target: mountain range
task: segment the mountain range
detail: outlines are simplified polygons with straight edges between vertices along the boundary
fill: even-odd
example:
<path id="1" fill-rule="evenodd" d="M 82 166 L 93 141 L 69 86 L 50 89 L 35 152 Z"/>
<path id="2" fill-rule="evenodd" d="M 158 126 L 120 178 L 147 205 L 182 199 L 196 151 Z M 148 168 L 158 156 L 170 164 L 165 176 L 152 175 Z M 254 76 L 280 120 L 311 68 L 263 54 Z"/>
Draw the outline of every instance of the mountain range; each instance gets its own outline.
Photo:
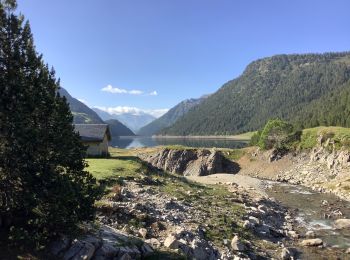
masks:
<path id="1" fill-rule="evenodd" d="M 118 120 L 133 131 L 133 132 L 138 133 L 139 129 L 148 124 L 156 119 L 155 117 L 149 114 L 143 112 L 133 113 L 129 113 L 111 114 L 104 111 L 98 108 L 94 107 L 95 108 L 92 108 L 103 120 L 116 119 Z"/>
<path id="2" fill-rule="evenodd" d="M 235 134 L 260 129 L 270 118 L 278 118 L 290 121 L 300 128 L 311 127 L 322 125 L 330 125 L 350 127 L 350 52 L 335 53 L 288 55 L 278 55 L 257 60 L 248 65 L 241 76 L 226 83 L 215 93 L 196 106 L 172 125 L 160 131 L 163 135 L 220 135 Z"/>
<path id="3" fill-rule="evenodd" d="M 132 131 L 116 119 L 108 120 L 104 121 L 98 114 L 86 105 L 80 101 L 70 95 L 64 88 L 59 88 L 59 92 L 61 96 L 65 96 L 67 101 L 69 104 L 71 111 L 73 115 L 73 124 L 108 124 L 110 128 L 112 139 L 121 136 L 129 136 L 136 135 Z"/>
<path id="4" fill-rule="evenodd" d="M 69 104 L 72 113 L 74 117 L 73 119 L 75 124 L 103 124 L 104 122 L 97 114 L 97 113 L 92 110 L 86 105 L 80 101 L 75 98 L 72 97 L 68 92 L 68 91 L 63 88 L 59 88 L 59 95 L 64 96 Z"/>
<path id="5" fill-rule="evenodd" d="M 180 118 L 186 114 L 192 108 L 198 105 L 210 95 L 205 95 L 200 98 L 196 99 L 188 99 L 181 102 L 174 107 L 172 108 L 166 113 L 162 116 L 143 127 L 138 131 L 139 136 L 140 135 L 149 136 L 156 134 L 161 130 L 172 125 L 173 124 Z"/>

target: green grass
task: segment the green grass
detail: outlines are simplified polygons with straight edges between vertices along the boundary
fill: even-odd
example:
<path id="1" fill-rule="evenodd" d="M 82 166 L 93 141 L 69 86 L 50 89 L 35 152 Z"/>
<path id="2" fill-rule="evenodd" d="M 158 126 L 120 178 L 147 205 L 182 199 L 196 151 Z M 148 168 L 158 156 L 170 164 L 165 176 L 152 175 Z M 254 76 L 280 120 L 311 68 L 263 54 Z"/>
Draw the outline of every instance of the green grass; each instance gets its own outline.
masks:
<path id="1" fill-rule="evenodd" d="M 245 155 L 246 152 L 242 149 L 221 149 L 221 151 L 226 158 L 230 160 L 236 161 L 238 160 Z"/>
<path id="2" fill-rule="evenodd" d="M 316 146 L 318 136 L 323 135 L 328 135 L 334 140 L 335 144 L 338 149 L 344 146 L 345 147 L 349 149 L 350 147 L 350 128 L 336 127 L 327 127 L 321 126 L 319 127 L 311 128 L 303 130 L 300 143 L 299 144 L 299 148 L 304 149 L 310 149 Z"/>
<path id="3" fill-rule="evenodd" d="M 102 159 L 88 159 L 86 160 L 89 166 L 85 169 L 88 171 L 98 180 L 102 180 L 119 177 L 134 177 L 143 170 L 141 165 L 133 158 L 126 157 L 121 159 L 116 158 Z"/>

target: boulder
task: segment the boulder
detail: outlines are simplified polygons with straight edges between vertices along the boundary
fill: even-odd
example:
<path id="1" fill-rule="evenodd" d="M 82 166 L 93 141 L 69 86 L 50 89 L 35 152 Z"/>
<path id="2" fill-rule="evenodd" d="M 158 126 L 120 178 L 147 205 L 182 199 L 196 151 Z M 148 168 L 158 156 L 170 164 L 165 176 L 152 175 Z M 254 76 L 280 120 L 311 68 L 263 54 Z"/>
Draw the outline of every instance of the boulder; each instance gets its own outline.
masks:
<path id="1" fill-rule="evenodd" d="M 306 232 L 305 235 L 306 238 L 315 238 L 315 236 L 316 236 L 314 231 L 312 231 L 310 230 Z"/>
<path id="2" fill-rule="evenodd" d="M 153 238 L 145 240 L 145 242 L 155 248 L 159 248 L 161 245 L 160 241 L 159 240 L 155 238 Z"/>
<path id="3" fill-rule="evenodd" d="M 350 229 L 350 219 L 339 219 L 335 220 L 334 224 L 337 229 Z"/>
<path id="4" fill-rule="evenodd" d="M 231 242 L 231 249 L 234 251 L 243 251 L 245 250 L 245 246 L 240 240 L 238 236 L 237 235 L 235 236 L 234 237 Z"/>
<path id="5" fill-rule="evenodd" d="M 63 257 L 63 260 L 88 260 L 92 258 L 96 249 L 94 245 L 88 242 L 83 242 L 78 240 L 74 240 L 76 241 L 73 241 L 72 246 L 66 252 Z"/>
<path id="6" fill-rule="evenodd" d="M 177 249 L 179 246 L 179 242 L 175 236 L 171 235 L 170 235 L 165 239 L 164 244 L 164 246 L 169 248 L 172 249 Z"/>
<path id="7" fill-rule="evenodd" d="M 292 256 L 291 253 L 288 248 L 282 248 L 281 255 L 281 259 L 284 260 L 290 260 Z"/>
<path id="8" fill-rule="evenodd" d="M 155 154 L 139 154 L 140 158 L 155 167 L 172 173 L 179 174 L 187 176 L 201 176 L 218 173 L 234 173 L 238 172 L 239 168 L 238 164 L 231 161 L 226 158 L 220 151 L 204 149 L 185 149 L 181 150 L 164 148 Z"/>
<path id="9" fill-rule="evenodd" d="M 140 250 L 142 254 L 143 257 L 147 257 L 153 254 L 154 252 L 151 246 L 146 243 L 145 243 L 141 246 Z"/>
<path id="10" fill-rule="evenodd" d="M 101 247 L 96 251 L 94 256 L 94 260 L 100 260 L 109 259 L 115 257 L 117 254 L 118 256 L 119 249 L 115 248 L 112 243 L 103 243 Z"/>
<path id="11" fill-rule="evenodd" d="M 318 238 L 313 238 L 315 239 L 307 239 L 302 241 L 301 244 L 302 246 L 306 246 L 310 247 L 323 245 L 323 241 L 322 240 Z"/>
<path id="12" fill-rule="evenodd" d="M 141 228 L 138 230 L 138 234 L 144 239 L 146 238 L 147 234 L 147 229 L 143 228 Z"/>

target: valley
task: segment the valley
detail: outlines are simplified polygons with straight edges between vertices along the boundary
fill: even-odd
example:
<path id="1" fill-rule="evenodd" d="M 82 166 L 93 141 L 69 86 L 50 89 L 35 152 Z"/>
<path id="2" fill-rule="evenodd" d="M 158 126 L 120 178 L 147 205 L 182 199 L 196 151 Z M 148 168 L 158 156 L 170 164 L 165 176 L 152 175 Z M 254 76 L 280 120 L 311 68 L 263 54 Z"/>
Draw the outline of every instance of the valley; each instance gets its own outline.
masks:
<path id="1" fill-rule="evenodd" d="M 350 59 L 348 26 L 350 3 L 341 0 L 324 3 L 320 1 L 157 1 L 46 1 L 0 0 L 0 260 L 312 260 L 350 260 Z"/>
<path id="2" fill-rule="evenodd" d="M 223 174 L 219 168 L 222 162 L 212 154 L 208 156 L 204 149 L 176 146 L 160 146 L 156 147 L 128 149 L 111 149 L 111 159 L 88 159 L 88 170 L 106 186 L 105 196 L 95 204 L 98 210 L 97 219 L 100 227 L 88 227 L 90 233 L 110 228 L 115 235 L 114 242 L 122 244 L 106 251 L 101 251 L 101 245 L 94 249 L 94 256 L 104 253 L 121 257 L 127 254 L 133 258 L 184 259 L 188 258 L 207 259 L 347 259 L 350 245 L 350 239 L 346 222 L 350 219 L 348 192 L 346 184 L 348 177 L 342 175 L 341 171 L 349 169 L 350 156 L 345 164 L 332 168 L 324 167 L 322 160 L 314 160 L 313 152 L 305 150 L 288 154 L 278 160 L 271 161 L 271 151 L 262 151 L 255 147 L 249 147 L 235 150 L 219 148 L 219 152 L 237 164 L 238 170 Z M 281 174 L 293 171 L 294 179 L 281 180 Z M 322 168 L 319 176 L 311 181 L 306 177 L 313 172 Z M 80 253 L 68 248 L 61 255 Z M 213 169 L 212 173 L 198 172 L 198 168 Z M 86 245 L 91 242 L 82 236 L 79 241 Z M 335 186 L 327 185 L 330 180 Z M 197 152 L 195 158 L 190 152 Z M 105 240 L 101 234 L 102 246 Z M 332 154 L 324 150 L 325 155 Z M 337 173 L 329 174 L 336 169 Z M 170 155 L 164 156 L 165 151 Z M 296 186 L 295 179 L 299 180 Z"/>

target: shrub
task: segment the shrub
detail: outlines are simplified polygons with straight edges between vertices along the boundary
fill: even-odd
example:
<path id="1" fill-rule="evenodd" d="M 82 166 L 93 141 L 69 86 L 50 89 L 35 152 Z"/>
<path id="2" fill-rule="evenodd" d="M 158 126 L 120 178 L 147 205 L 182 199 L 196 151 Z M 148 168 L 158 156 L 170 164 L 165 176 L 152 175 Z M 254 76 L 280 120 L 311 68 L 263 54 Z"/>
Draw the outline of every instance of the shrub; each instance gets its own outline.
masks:
<path id="1" fill-rule="evenodd" d="M 252 136 L 249 144 L 253 146 L 255 146 L 259 144 L 260 136 L 261 136 L 261 132 L 260 130 L 256 132 L 252 135 Z"/>
<path id="2" fill-rule="evenodd" d="M 274 148 L 281 149 L 289 149 L 291 144 L 299 140 L 301 135 L 301 131 L 295 131 L 293 125 L 279 119 L 272 119 L 274 120 L 269 120 L 261 132 L 260 137 L 258 143 L 259 147 L 263 149 L 270 149 Z"/>

